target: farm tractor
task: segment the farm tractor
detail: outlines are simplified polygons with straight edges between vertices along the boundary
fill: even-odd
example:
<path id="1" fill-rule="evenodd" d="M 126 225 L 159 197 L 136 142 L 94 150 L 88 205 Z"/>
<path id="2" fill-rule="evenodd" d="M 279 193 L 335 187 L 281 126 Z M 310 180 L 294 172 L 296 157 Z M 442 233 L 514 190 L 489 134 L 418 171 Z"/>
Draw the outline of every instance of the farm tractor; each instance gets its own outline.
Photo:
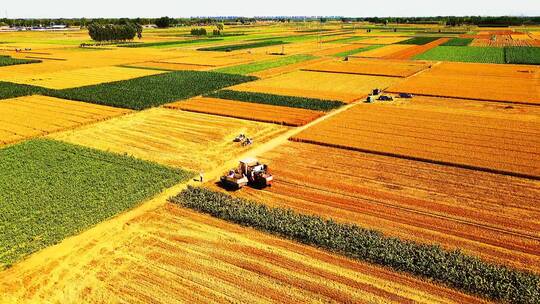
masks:
<path id="1" fill-rule="evenodd" d="M 249 158 L 240 161 L 238 168 L 230 170 L 227 174 L 221 177 L 220 182 L 223 187 L 235 190 L 240 189 L 247 185 L 255 188 L 260 189 L 270 186 L 273 180 L 273 176 L 269 173 L 267 164 L 261 164 L 256 158 Z"/>

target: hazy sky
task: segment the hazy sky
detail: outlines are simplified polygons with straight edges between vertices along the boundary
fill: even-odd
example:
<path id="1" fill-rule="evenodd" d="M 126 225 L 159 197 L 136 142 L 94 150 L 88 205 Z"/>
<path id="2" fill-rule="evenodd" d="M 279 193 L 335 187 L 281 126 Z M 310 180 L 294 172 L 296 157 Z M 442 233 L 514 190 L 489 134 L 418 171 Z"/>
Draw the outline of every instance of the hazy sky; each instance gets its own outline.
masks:
<path id="1" fill-rule="evenodd" d="M 540 16 L 540 0 L 446 0 L 442 1 L 432 0 L 380 0 L 376 1 L 346 0 L 269 0 L 262 1 L 250 0 L 221 0 L 217 1 L 203 0 L 186 1 L 172 0 L 94 0 L 90 1 L 70 0 L 0 0 L 0 16 L 12 18 L 82 17 L 157 17 L 166 15 L 174 17 L 207 16 L 296 16 L 301 15 L 318 16 L 322 15 L 351 16 L 424 16 L 447 15 L 517 15 Z"/>

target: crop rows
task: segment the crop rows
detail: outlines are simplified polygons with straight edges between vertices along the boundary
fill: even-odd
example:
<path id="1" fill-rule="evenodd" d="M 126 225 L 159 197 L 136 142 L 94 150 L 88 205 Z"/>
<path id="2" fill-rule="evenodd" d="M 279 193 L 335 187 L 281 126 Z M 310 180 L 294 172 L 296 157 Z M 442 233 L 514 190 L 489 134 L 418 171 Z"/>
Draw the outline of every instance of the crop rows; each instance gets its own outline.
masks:
<path id="1" fill-rule="evenodd" d="M 310 60 L 316 59 L 316 57 L 311 55 L 306 55 L 300 54 L 277 59 L 275 59 L 246 64 L 214 70 L 216 72 L 245 75 L 263 71 L 284 66 L 298 63 Z"/>
<path id="2" fill-rule="evenodd" d="M 26 64 L 37 63 L 41 62 L 40 60 L 28 59 L 24 59 L 12 58 L 8 56 L 0 55 L 0 67 L 3 66 L 17 65 L 22 64 Z"/>
<path id="3" fill-rule="evenodd" d="M 270 46 L 288 44 L 289 42 L 271 40 L 269 41 L 265 41 L 252 43 L 240 44 L 220 46 L 200 48 L 199 51 L 214 51 L 229 52 L 238 50 L 258 48 Z"/>
<path id="4" fill-rule="evenodd" d="M 344 103 L 340 101 L 316 99 L 314 98 L 299 97 L 260 93 L 247 92 L 228 90 L 220 90 L 206 95 L 209 97 L 246 102 L 272 105 L 286 107 L 299 108 L 320 111 L 329 111 L 340 107 L 344 105 Z"/>
<path id="5" fill-rule="evenodd" d="M 83 299 L 87 302 L 99 302 L 106 298 L 108 302 L 146 303 L 151 299 L 158 302 L 178 301 L 203 303 L 241 300 L 256 303 L 272 302 L 287 303 L 307 303 L 316 299 L 322 302 L 356 303 L 367 302 L 431 303 L 438 302 L 462 304 L 467 303 L 485 303 L 481 299 L 447 288 L 386 269 L 357 261 L 308 246 L 276 237 L 210 217 L 173 204 L 168 204 L 135 218 L 122 227 L 121 232 L 106 229 L 81 239 L 68 253 L 61 254 L 37 264 L 26 263 L 8 270 L 0 279 L 0 303 L 14 295 L 32 302 L 40 302 L 44 293 L 48 300 L 62 302 L 77 302 Z M 106 288 L 95 290 L 96 281 L 107 286 L 121 286 L 121 288 Z M 54 284 L 49 284 L 51 277 L 62 277 Z"/>
<path id="6" fill-rule="evenodd" d="M 221 88 L 245 82 L 255 80 L 255 77 L 210 72 L 188 71 L 179 71 L 152 76 L 143 77 L 124 81 L 107 83 L 91 86 L 54 91 L 47 93 L 56 97 L 118 107 L 138 110 L 160 105 L 171 102 L 189 98 L 217 90 Z"/>
<path id="7" fill-rule="evenodd" d="M 442 63 L 425 72 L 407 79 L 389 88 L 388 92 L 403 92 L 429 96 L 463 98 L 475 100 L 496 101 L 508 103 L 529 104 L 540 104 L 540 90 L 535 89 L 538 85 L 537 78 L 540 72 L 538 68 L 533 66 L 503 65 L 494 65 L 463 63 Z"/>
<path id="8" fill-rule="evenodd" d="M 288 129 L 277 125 L 195 113 L 158 108 L 150 110 L 108 121 L 87 128 L 50 135 L 55 139 L 106 151 L 130 155 L 143 159 L 174 167 L 179 167 L 195 171 L 207 171 L 215 168 L 245 152 L 250 148 L 232 143 L 233 138 L 242 132 L 254 140 L 253 147 L 257 147 Z"/>
<path id="9" fill-rule="evenodd" d="M 471 38 L 453 38 L 448 41 L 440 45 L 443 46 L 467 46 L 475 39 Z"/>
<path id="10" fill-rule="evenodd" d="M 441 109 L 407 109 L 384 105 L 365 105 L 352 108 L 312 127 L 296 136 L 295 140 L 401 157 L 507 174 L 540 179 L 540 156 L 536 152 L 538 129 L 538 123 L 510 119 L 485 117 L 480 114 L 463 114 Z"/>
<path id="11" fill-rule="evenodd" d="M 323 115 L 325 112 L 304 109 L 300 108 L 295 108 L 265 104 L 261 103 L 246 102 L 206 97 L 197 97 L 187 100 L 173 103 L 165 105 L 166 108 L 183 110 L 198 113 L 209 114 L 255 121 L 273 123 L 288 126 L 301 126 L 310 122 Z"/>
<path id="12" fill-rule="evenodd" d="M 162 189 L 189 178 L 192 174 L 178 169 L 171 169 L 147 162 L 72 145 L 46 140 L 34 140 L 0 150 L 0 223 L 3 228 L 0 231 L 0 266 L 8 266 L 34 252 L 59 242 L 66 237 L 79 233 L 85 229 L 132 207 L 157 193 Z"/>
<path id="13" fill-rule="evenodd" d="M 141 43 L 125 44 L 119 45 L 119 47 L 132 48 L 154 47 L 155 48 L 170 48 L 179 46 L 209 43 L 216 42 L 224 40 L 220 38 L 206 38 L 204 39 L 179 40 L 177 41 L 169 41 L 153 42 Z"/>
<path id="14" fill-rule="evenodd" d="M 355 225 L 337 223 L 317 216 L 299 214 L 289 209 L 273 208 L 251 201 L 235 198 L 228 195 L 203 188 L 190 187 L 171 199 L 171 201 L 185 207 L 228 221 L 294 240 L 306 244 L 329 250 L 356 259 L 387 267 L 438 282 L 464 291 L 491 299 L 519 303 L 535 303 L 540 297 L 539 285 L 540 277 L 531 273 L 524 272 L 485 262 L 477 258 L 463 254 L 459 251 L 447 251 L 436 245 L 424 245 L 409 241 L 388 237 L 377 231 L 365 229 Z"/>
<path id="15" fill-rule="evenodd" d="M 115 108 L 42 96 L 35 95 L 4 100 L 0 101 L 0 138 L 0 145 L 12 143 L 39 136 L 42 136 L 53 132 L 66 130 L 125 114 L 131 112 L 128 110 Z"/>
<path id="16" fill-rule="evenodd" d="M 437 40 L 441 38 L 442 37 L 416 37 L 403 41 L 397 43 L 402 44 L 407 44 L 420 45 L 424 45 Z"/>
<path id="17" fill-rule="evenodd" d="M 447 61 L 466 62 L 495 63 L 505 63 L 504 49 L 500 48 L 478 47 L 466 46 L 468 47 L 458 46 L 439 46 L 419 55 L 415 56 L 414 59 L 427 60 L 436 60 Z"/>

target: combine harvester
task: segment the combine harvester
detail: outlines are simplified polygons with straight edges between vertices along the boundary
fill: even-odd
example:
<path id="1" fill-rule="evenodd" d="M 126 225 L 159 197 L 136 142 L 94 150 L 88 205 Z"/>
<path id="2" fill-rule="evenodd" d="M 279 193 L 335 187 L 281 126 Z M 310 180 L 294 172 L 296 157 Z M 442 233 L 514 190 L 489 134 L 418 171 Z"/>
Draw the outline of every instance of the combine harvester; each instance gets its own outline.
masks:
<path id="1" fill-rule="evenodd" d="M 227 174 L 221 177 L 221 185 L 225 188 L 237 190 L 242 188 L 247 185 L 248 185 L 254 188 L 261 189 L 271 185 L 274 177 L 269 173 L 267 164 L 261 164 L 256 158 L 249 158 L 240 161 L 238 168 L 230 170 Z"/>

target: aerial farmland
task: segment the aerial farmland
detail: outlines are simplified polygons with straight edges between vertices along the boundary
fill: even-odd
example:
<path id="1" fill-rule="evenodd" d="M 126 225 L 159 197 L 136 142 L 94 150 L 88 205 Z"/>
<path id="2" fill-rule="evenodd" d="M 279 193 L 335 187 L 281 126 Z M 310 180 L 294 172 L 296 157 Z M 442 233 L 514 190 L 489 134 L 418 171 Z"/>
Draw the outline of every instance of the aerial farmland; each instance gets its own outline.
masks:
<path id="1" fill-rule="evenodd" d="M 0 304 L 39 303 L 540 303 L 540 18 L 526 17 L 341 18 L 333 17 L 273 18 L 166 18 L 64 19 L 0 19 Z"/>

